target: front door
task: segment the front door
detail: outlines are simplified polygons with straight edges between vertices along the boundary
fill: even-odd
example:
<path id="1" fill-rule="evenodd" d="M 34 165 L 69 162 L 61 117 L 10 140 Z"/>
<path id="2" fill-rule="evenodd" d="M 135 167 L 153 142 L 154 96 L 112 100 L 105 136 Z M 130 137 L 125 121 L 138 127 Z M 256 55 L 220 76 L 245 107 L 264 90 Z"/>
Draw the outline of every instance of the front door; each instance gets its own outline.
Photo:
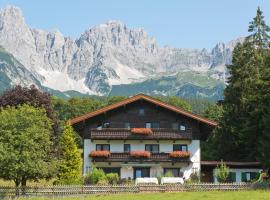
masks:
<path id="1" fill-rule="evenodd" d="M 150 177 L 150 168 L 134 168 L 134 176 L 135 180 L 136 178 L 145 177 Z"/>

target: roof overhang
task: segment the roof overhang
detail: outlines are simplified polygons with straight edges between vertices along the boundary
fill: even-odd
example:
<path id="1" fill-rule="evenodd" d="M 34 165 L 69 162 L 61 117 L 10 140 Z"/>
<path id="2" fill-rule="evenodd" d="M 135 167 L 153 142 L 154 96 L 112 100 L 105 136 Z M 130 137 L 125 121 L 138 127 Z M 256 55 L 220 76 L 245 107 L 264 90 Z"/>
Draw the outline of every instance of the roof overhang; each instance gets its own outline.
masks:
<path id="1" fill-rule="evenodd" d="M 198 115 L 180 108 L 174 106 L 156 99 L 152 97 L 143 94 L 139 94 L 128 98 L 116 103 L 88 113 L 74 118 L 68 121 L 73 125 L 96 116 L 107 112 L 137 101 L 141 99 L 159 106 L 172 111 L 176 113 L 181 114 L 188 117 L 208 125 L 211 126 L 217 126 L 217 122 L 211 120 Z"/>

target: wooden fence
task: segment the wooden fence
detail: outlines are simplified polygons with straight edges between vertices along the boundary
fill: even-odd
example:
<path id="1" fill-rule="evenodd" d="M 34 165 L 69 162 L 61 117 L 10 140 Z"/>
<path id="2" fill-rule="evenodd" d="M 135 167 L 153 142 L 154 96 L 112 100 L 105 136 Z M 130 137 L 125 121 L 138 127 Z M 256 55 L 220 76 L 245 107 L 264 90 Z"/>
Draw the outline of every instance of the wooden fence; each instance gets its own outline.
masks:
<path id="1" fill-rule="evenodd" d="M 156 192 L 170 192 L 193 191 L 200 191 L 223 190 L 244 190 L 255 189 L 254 184 L 248 183 L 226 183 L 222 184 L 206 183 L 200 183 L 196 184 L 178 184 L 156 185 L 100 185 L 74 186 L 76 185 L 71 186 L 67 185 L 59 186 L 33 187 L 29 187 L 16 189 L 15 187 L 0 186 L 0 198 L 6 196 L 8 197 L 18 195 L 22 195 L 22 191 L 24 191 L 23 195 L 28 196 L 61 196 L 70 195 L 93 194 L 105 194 L 128 193 Z"/>

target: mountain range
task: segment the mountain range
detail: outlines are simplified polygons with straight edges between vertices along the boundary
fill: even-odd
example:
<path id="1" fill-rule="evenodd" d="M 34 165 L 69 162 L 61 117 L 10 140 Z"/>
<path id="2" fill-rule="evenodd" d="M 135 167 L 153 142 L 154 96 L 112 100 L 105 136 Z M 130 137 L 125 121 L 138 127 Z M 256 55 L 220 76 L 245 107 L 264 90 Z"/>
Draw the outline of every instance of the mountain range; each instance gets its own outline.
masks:
<path id="1" fill-rule="evenodd" d="M 225 66 L 230 63 L 233 49 L 238 42 L 243 42 L 243 37 L 226 43 L 219 43 L 210 51 L 203 49 L 191 49 L 175 48 L 167 46 L 161 48 L 153 37 L 149 36 L 143 28 L 130 29 L 123 23 L 119 21 L 109 21 L 86 30 L 78 39 L 63 36 L 59 31 L 50 32 L 33 28 L 27 25 L 21 10 L 17 7 L 8 6 L 0 10 L 0 90 L 2 91 L 14 85 L 19 84 L 26 86 L 33 84 L 42 89 L 61 96 L 84 95 L 130 95 L 140 92 L 159 95 L 175 95 L 185 97 L 203 97 L 217 100 L 223 98 L 223 92 L 228 74 Z"/>

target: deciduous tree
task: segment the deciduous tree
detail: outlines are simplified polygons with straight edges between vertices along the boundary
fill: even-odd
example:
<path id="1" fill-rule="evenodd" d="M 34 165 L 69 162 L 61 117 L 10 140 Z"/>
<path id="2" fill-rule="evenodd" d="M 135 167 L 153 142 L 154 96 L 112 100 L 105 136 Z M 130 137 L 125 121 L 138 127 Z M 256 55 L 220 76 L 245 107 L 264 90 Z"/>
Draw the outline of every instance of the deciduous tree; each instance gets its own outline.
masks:
<path id="1" fill-rule="evenodd" d="M 0 109 L 0 177 L 9 180 L 13 180 L 17 188 L 21 184 L 24 188 L 28 180 L 37 180 L 43 178 L 47 178 L 53 175 L 54 169 L 54 159 L 50 157 L 52 149 L 51 134 L 51 120 L 46 115 L 45 109 L 37 108 L 25 104 L 14 107 L 8 107 Z"/>

